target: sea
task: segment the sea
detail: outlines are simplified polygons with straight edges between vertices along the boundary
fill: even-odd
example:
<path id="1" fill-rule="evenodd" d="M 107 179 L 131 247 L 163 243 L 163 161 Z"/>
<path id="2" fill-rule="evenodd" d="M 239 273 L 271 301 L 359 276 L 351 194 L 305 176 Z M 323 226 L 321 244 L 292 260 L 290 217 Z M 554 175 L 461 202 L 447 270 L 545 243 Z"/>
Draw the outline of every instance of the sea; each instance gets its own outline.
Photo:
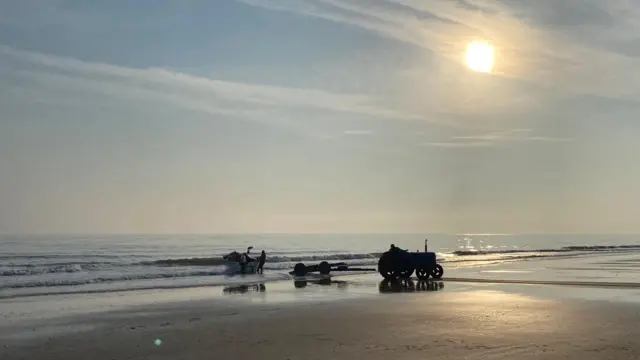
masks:
<path id="1" fill-rule="evenodd" d="M 445 270 L 445 279 L 452 276 L 489 279 L 563 279 L 569 281 L 637 282 L 640 274 L 640 235 L 539 235 L 493 234 L 259 234 L 255 235 L 0 235 L 0 299 L 57 294 L 91 293 L 210 286 L 240 283 L 277 281 L 291 279 L 289 273 L 296 263 L 316 264 L 324 260 L 331 262 L 344 262 L 354 267 L 375 269 L 379 256 L 393 244 L 409 251 L 423 251 L 426 239 L 429 251 L 434 251 Z M 250 246 L 254 247 L 251 252 L 256 258 L 263 249 L 267 255 L 264 274 L 242 275 L 230 273 L 222 256 L 233 251 L 244 252 Z"/>

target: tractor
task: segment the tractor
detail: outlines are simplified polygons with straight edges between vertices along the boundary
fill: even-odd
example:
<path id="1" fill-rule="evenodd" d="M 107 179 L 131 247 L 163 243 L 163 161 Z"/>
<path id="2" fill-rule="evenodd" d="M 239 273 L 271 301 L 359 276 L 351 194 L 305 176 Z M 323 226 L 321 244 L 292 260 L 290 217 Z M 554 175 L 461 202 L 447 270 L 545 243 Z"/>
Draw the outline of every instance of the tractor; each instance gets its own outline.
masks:
<path id="1" fill-rule="evenodd" d="M 436 257 L 436 253 L 428 251 L 427 240 L 425 240 L 425 245 L 424 252 L 411 252 L 396 247 L 392 245 L 390 250 L 382 254 L 378 262 L 378 271 L 386 280 L 395 280 L 399 278 L 410 278 L 414 272 L 419 280 L 426 280 L 430 277 L 436 279 L 440 279 L 443 275 L 443 269 L 441 265 L 437 264 Z"/>

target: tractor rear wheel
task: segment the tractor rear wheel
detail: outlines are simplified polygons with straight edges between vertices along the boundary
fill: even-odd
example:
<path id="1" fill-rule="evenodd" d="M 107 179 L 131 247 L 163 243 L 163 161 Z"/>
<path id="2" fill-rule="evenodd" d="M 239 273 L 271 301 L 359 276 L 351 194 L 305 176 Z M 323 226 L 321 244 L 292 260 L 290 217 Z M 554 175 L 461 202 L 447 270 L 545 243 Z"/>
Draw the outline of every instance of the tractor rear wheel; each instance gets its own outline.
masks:
<path id="1" fill-rule="evenodd" d="M 434 279 L 438 279 L 442 278 L 443 274 L 443 269 L 441 265 L 437 264 L 436 264 L 434 268 L 431 271 L 431 275 Z"/>
<path id="2" fill-rule="evenodd" d="M 380 257 L 378 264 L 378 271 L 382 277 L 388 280 L 395 280 L 399 278 L 401 274 L 399 270 L 395 266 L 393 256 L 389 253 L 385 253 Z"/>

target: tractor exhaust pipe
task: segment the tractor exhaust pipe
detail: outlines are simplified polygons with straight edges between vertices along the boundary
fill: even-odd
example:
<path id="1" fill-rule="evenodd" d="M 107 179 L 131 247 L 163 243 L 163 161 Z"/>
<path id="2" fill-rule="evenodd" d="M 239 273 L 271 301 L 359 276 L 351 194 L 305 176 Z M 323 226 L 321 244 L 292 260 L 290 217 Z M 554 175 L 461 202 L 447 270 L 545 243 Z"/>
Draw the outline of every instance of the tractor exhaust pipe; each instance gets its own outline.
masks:
<path id="1" fill-rule="evenodd" d="M 427 242 L 428 244 L 428 239 L 425 239 L 424 251 L 427 252 L 428 252 L 428 246 Z"/>

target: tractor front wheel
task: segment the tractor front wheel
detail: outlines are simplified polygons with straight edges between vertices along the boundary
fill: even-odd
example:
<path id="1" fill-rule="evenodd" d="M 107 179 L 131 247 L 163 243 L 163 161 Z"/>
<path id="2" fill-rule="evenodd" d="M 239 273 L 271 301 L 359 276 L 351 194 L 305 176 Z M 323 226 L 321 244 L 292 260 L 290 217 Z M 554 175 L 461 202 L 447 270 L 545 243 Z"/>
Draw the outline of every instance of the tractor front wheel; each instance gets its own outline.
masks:
<path id="1" fill-rule="evenodd" d="M 423 281 L 428 280 L 429 276 L 429 272 L 428 270 L 424 268 L 421 268 L 416 271 L 416 274 L 419 280 Z"/>

